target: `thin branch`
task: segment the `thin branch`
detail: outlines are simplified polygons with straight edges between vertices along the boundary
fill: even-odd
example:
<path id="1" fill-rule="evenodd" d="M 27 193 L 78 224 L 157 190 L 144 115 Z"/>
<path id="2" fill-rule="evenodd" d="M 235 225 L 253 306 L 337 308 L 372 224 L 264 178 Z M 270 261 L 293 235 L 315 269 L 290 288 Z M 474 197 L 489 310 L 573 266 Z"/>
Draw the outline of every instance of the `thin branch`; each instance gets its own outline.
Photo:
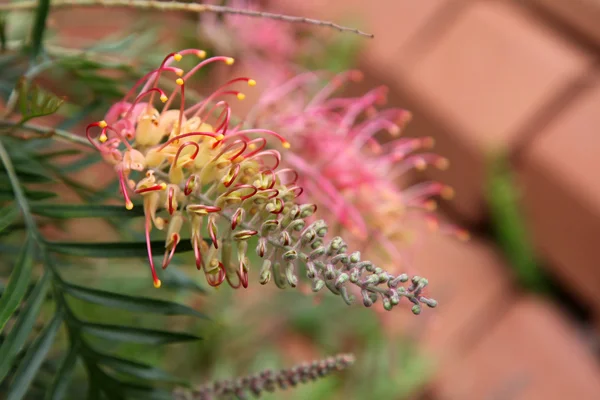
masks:
<path id="1" fill-rule="evenodd" d="M 273 19 L 291 23 L 301 23 L 314 25 L 331 28 L 343 32 L 350 32 L 373 39 L 374 35 L 362 31 L 355 28 L 346 27 L 332 22 L 309 18 L 257 11 L 239 9 L 230 7 L 204 4 L 186 3 L 178 1 L 162 2 L 154 0 L 54 0 L 50 5 L 55 8 L 64 7 L 85 7 L 102 6 L 111 7 L 144 9 L 158 11 L 179 11 L 195 13 L 205 13 L 230 14 L 241 15 L 249 17 Z M 20 1 L 22 2 L 12 3 L 0 4 L 0 11 L 30 10 L 36 8 L 38 2 L 34 0 Z"/>
<path id="2" fill-rule="evenodd" d="M 40 138 L 51 137 L 55 137 L 64 141 L 77 144 L 82 145 L 93 148 L 89 141 L 82 137 L 76 135 L 68 131 L 49 127 L 44 127 L 39 125 L 33 124 L 24 124 L 18 128 L 40 134 Z M 14 127 L 19 125 L 19 122 L 1 120 L 0 123 L 0 127 Z"/>

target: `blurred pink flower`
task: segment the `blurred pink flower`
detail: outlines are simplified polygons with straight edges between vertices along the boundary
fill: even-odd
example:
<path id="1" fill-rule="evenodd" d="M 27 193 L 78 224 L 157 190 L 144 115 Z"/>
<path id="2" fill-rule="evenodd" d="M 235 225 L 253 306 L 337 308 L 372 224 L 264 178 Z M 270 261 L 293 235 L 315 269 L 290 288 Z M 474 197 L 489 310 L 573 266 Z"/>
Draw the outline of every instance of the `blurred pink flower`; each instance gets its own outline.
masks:
<path id="1" fill-rule="evenodd" d="M 247 66 L 257 78 L 269 85 L 280 83 L 290 77 L 294 69 L 292 61 L 299 48 L 295 29 L 292 25 L 268 18 L 254 18 L 232 14 L 223 15 L 221 19 L 215 13 L 205 13 L 200 16 L 199 31 L 201 37 L 209 41 L 215 48 L 219 52 L 234 54 L 239 61 Z M 258 1 L 252 0 L 231 0 L 226 4 L 232 8 L 256 11 L 260 11 L 260 5 Z M 208 5 L 216 1 L 206 1 Z"/>
<path id="2" fill-rule="evenodd" d="M 418 228 L 412 223 L 426 220 L 430 226 L 466 238 L 468 233 L 451 226 L 440 225 L 432 212 L 436 209 L 435 197 L 449 198 L 453 197 L 453 188 L 438 182 L 424 182 L 401 188 L 399 179 L 414 170 L 422 170 L 432 165 L 443 170 L 448 167 L 448 159 L 427 151 L 435 144 L 432 138 L 412 138 L 398 137 L 411 117 L 411 113 L 403 109 L 391 108 L 379 110 L 375 107 L 386 103 L 387 88 L 383 87 L 376 88 L 358 97 L 333 97 L 334 93 L 349 81 L 361 80 L 360 71 L 349 71 L 336 76 L 323 88 L 315 90 L 321 78 L 320 74 L 308 73 L 299 75 L 283 84 L 264 93 L 257 105 L 248 115 L 247 122 L 250 126 L 258 125 L 279 131 L 292 143 L 294 151 L 286 154 L 284 163 L 301 173 L 300 184 L 305 190 L 304 195 L 328 210 L 344 228 L 349 229 L 366 246 L 376 242 L 395 260 L 402 256 L 398 250 L 398 243 L 410 244 Z M 377 139 L 381 133 L 386 133 L 393 138 L 383 143 Z"/>

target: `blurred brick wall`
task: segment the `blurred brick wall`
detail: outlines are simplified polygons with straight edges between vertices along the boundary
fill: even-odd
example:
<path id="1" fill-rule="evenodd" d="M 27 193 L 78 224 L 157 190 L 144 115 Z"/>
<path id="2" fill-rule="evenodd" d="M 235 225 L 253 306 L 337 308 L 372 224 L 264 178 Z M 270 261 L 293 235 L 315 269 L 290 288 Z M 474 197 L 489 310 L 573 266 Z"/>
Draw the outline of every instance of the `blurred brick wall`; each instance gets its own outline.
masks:
<path id="1" fill-rule="evenodd" d="M 506 150 L 511 157 L 523 189 L 523 204 L 536 246 L 551 274 L 563 281 L 566 289 L 600 320 L 600 179 L 597 172 L 600 168 L 600 79 L 598 61 L 600 45 L 600 2 L 593 0 L 370 0 L 278 0 L 271 3 L 276 10 L 302 16 L 339 21 L 362 21 L 361 28 L 375 34 L 375 40 L 366 40 L 359 61 L 373 83 L 384 83 L 391 87 L 393 103 L 412 110 L 415 116 L 407 134 L 435 136 L 438 152 L 451 160 L 451 168 L 445 172 L 431 171 L 430 176 L 451 184 L 456 190 L 451 216 L 470 227 L 487 222 L 483 193 L 484 163 L 489 151 Z M 491 244 L 478 240 L 466 245 L 431 239 L 420 266 L 437 285 L 443 282 L 442 302 L 434 328 L 423 337 L 424 347 L 441 357 L 442 368 L 431 389 L 431 397 L 442 399 L 600 399 L 599 363 L 575 322 L 553 303 L 521 294 L 510 277 L 510 269 Z"/>

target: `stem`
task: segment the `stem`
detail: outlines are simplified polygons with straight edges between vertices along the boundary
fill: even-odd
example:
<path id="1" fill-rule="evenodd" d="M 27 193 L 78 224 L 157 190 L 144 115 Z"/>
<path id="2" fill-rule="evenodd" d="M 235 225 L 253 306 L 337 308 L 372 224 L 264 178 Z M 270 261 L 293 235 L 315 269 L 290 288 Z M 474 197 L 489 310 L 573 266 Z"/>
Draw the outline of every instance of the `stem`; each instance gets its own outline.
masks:
<path id="1" fill-rule="evenodd" d="M 232 14 L 258 18 L 265 18 L 278 20 L 291 23 L 299 23 L 308 24 L 331 28 L 343 32 L 351 32 L 361 36 L 372 38 L 375 36 L 364 32 L 355 28 L 351 28 L 336 24 L 332 22 L 309 18 L 285 15 L 274 13 L 239 9 L 225 6 L 209 5 L 205 4 L 187 3 L 177 1 L 167 2 L 160 2 L 152 0 L 55 0 L 51 2 L 51 6 L 55 8 L 78 7 L 87 7 L 102 6 L 120 8 L 133 8 L 160 11 L 179 11 L 195 13 L 205 13 Z M 0 4 L 0 11 L 32 10 L 38 6 L 38 1 L 32 0 L 27 0 L 15 3 Z"/>
<path id="2" fill-rule="evenodd" d="M 33 124 L 23 124 L 20 128 L 43 135 L 48 136 L 53 136 L 58 138 L 64 141 L 81 145 L 88 147 L 94 147 L 87 140 L 68 131 L 49 127 L 44 127 L 39 125 Z M 14 127 L 19 126 L 19 122 L 0 120 L 0 127 Z"/>

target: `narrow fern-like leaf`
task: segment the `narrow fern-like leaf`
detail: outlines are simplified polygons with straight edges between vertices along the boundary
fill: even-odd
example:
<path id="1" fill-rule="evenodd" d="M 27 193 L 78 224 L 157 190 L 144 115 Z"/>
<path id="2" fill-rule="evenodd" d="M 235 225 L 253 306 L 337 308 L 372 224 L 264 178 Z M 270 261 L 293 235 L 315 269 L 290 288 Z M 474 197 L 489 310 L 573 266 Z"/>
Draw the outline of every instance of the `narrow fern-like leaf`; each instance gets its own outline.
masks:
<path id="1" fill-rule="evenodd" d="M 7 395 L 7 400 L 22 400 L 45 358 L 54 342 L 56 336 L 63 321 L 63 312 L 59 310 L 53 318 L 36 339 L 26 353 L 24 358 L 17 369 L 12 383 Z"/>
<path id="2" fill-rule="evenodd" d="M 67 354 L 65 356 L 61 363 L 50 388 L 47 392 L 45 400 L 61 400 L 65 398 L 76 364 L 80 348 L 80 344 L 78 341 L 72 343 Z"/>
<path id="3" fill-rule="evenodd" d="M 88 288 L 81 286 L 65 283 L 62 286 L 66 293 L 78 299 L 92 303 L 110 307 L 122 309 L 134 312 L 142 312 L 166 315 L 187 315 L 202 318 L 206 318 L 203 314 L 185 305 L 163 300 L 154 299 L 143 297 L 125 295 L 97 289 Z"/>
<path id="4" fill-rule="evenodd" d="M 139 328 L 127 326 L 91 323 L 84 323 L 81 327 L 83 333 L 89 334 L 107 340 L 142 344 L 155 345 L 200 340 L 201 338 L 187 333 L 173 332 L 151 329 Z"/>
<path id="5" fill-rule="evenodd" d="M 93 356 L 98 363 L 115 371 L 141 380 L 152 381 L 173 382 L 182 383 L 185 381 L 180 378 L 175 377 L 163 370 L 144 363 L 133 361 L 110 355 L 99 353 L 95 353 Z"/>
<path id="6" fill-rule="evenodd" d="M 13 203 L 11 203 L 6 205 L 0 209 L 0 233 L 5 229 L 11 225 L 18 219 L 19 215 L 19 208 Z"/>
<path id="7" fill-rule="evenodd" d="M 99 243 L 83 243 L 61 242 L 47 242 L 49 249 L 56 253 L 75 256 L 98 258 L 120 258 L 143 257 L 147 257 L 147 246 L 146 242 L 121 242 Z M 151 242 L 152 250 L 158 254 L 165 251 L 165 243 L 163 240 L 156 240 Z M 176 253 L 188 252 L 193 249 L 189 240 L 182 240 L 178 246 Z"/>
<path id="8" fill-rule="evenodd" d="M 2 332 L 6 323 L 21 303 L 26 293 L 31 277 L 33 264 L 34 242 L 32 238 L 28 236 L 23 247 L 10 276 L 9 282 L 0 299 L 0 332 Z"/>
<path id="9" fill-rule="evenodd" d="M 41 216 L 60 219 L 81 218 L 107 218 L 111 217 L 122 218 L 130 218 L 142 216 L 144 215 L 142 206 L 135 207 L 131 210 L 127 210 L 124 206 L 106 205 L 80 204 L 56 204 L 32 203 L 31 208 L 33 213 Z"/>
<path id="10" fill-rule="evenodd" d="M 16 320 L 15 324 L 5 339 L 0 346 L 0 382 L 4 379 L 10 370 L 17 354 L 23 347 L 34 325 L 49 288 L 51 279 L 50 272 L 46 271 L 34 288 L 28 299 L 28 301 Z"/>

